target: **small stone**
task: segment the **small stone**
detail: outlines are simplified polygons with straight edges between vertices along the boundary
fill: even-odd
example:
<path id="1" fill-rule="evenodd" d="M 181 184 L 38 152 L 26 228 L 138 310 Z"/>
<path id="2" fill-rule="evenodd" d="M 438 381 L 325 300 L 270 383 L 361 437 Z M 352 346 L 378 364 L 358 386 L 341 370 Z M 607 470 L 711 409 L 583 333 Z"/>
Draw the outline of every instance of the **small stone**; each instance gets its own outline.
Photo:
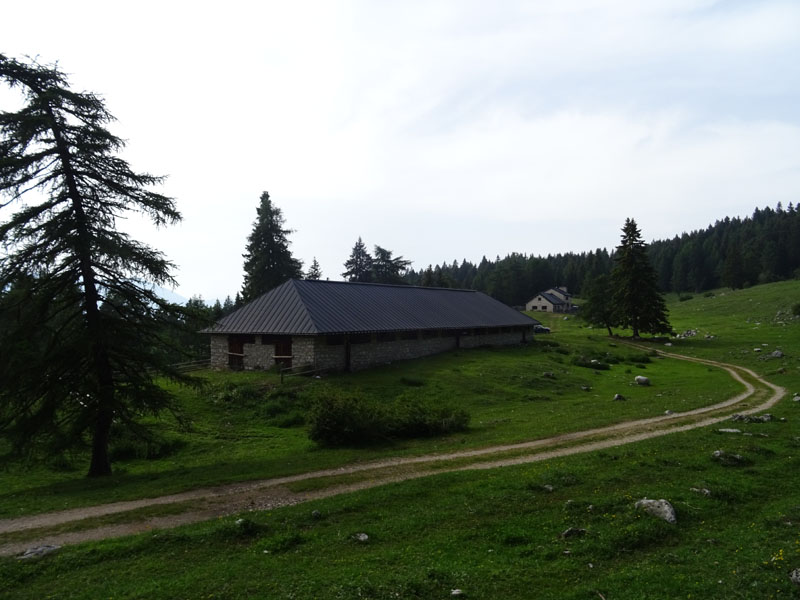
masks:
<path id="1" fill-rule="evenodd" d="M 711 496 L 711 491 L 705 488 L 699 488 L 691 487 L 690 491 L 709 497 Z"/>
<path id="2" fill-rule="evenodd" d="M 664 414 L 667 416 L 673 415 L 674 413 L 674 412 L 670 410 L 666 410 Z"/>
<path id="3" fill-rule="evenodd" d="M 758 353 L 760 353 L 762 349 L 757 347 L 753 349 L 753 352 Z"/>
<path id="4" fill-rule="evenodd" d="M 728 433 L 737 434 L 741 433 L 741 430 L 732 428 L 723 428 L 716 430 L 720 433 Z"/>
<path id="5" fill-rule="evenodd" d="M 800 586 L 800 568 L 797 568 L 790 572 L 789 577 L 792 582 L 796 585 Z"/>
<path id="6" fill-rule="evenodd" d="M 728 453 L 722 450 L 717 450 L 712 453 L 712 458 L 718 461 L 723 465 L 728 466 L 734 466 L 744 464 L 746 460 L 742 455 Z"/>
<path id="7" fill-rule="evenodd" d="M 635 378 L 635 382 L 637 385 L 644 386 L 650 386 L 650 381 L 648 377 L 640 376 L 636 376 Z"/>
<path id="8" fill-rule="evenodd" d="M 591 386 L 581 386 L 581 390 L 586 391 L 590 391 L 592 390 Z"/>
<path id="9" fill-rule="evenodd" d="M 28 549 L 21 555 L 16 558 L 19 560 L 26 560 L 39 557 L 55 552 L 60 549 L 60 546 L 54 545 L 43 545 Z"/>
<path id="10" fill-rule="evenodd" d="M 555 376 L 553 372 L 544 372 L 543 375 L 543 377 L 552 379 L 556 377 Z"/>
<path id="11" fill-rule="evenodd" d="M 554 487 L 552 485 L 548 484 L 545 484 L 541 486 L 543 490 L 549 493 L 551 493 L 554 491 Z"/>
<path id="12" fill-rule="evenodd" d="M 783 358 L 784 354 L 781 350 L 776 350 L 768 355 L 772 358 Z"/>
<path id="13" fill-rule="evenodd" d="M 587 533 L 586 529 L 571 527 L 562 532 L 561 537 L 565 539 L 573 537 L 579 537 L 583 536 Z"/>
<path id="14" fill-rule="evenodd" d="M 460 589 L 451 589 L 451 596 L 459 596 L 463 595 L 463 591 Z"/>
<path id="15" fill-rule="evenodd" d="M 322 513 L 318 510 L 314 510 L 311 514 L 312 518 L 316 519 L 320 519 L 322 517 Z"/>
<path id="16" fill-rule="evenodd" d="M 620 394 L 616 393 L 618 394 L 615 394 L 613 400 L 616 401 L 624 401 L 626 400 L 625 397 Z"/>
<path id="17" fill-rule="evenodd" d="M 677 521 L 676 515 L 673 507 L 667 500 L 663 499 L 657 500 L 644 498 L 635 503 L 635 508 L 644 510 L 646 512 L 651 515 L 666 521 L 671 524 L 675 524 Z"/>
<path id="18" fill-rule="evenodd" d="M 667 347 L 672 347 L 673 344 L 669 342 L 668 342 L 663 345 Z"/>
<path id="19" fill-rule="evenodd" d="M 356 541 L 363 543 L 367 542 L 369 540 L 369 536 L 365 533 L 357 533 L 353 536 Z"/>

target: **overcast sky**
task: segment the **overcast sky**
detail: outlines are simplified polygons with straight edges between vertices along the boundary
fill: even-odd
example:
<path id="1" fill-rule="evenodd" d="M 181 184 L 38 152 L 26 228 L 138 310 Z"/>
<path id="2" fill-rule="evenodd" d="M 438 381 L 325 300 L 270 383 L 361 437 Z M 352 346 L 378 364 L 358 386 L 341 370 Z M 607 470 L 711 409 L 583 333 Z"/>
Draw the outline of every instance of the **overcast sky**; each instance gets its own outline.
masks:
<path id="1" fill-rule="evenodd" d="M 177 264 L 178 294 L 222 299 L 242 288 L 242 255 L 261 192 L 266 190 L 285 215 L 294 255 L 307 265 L 316 257 L 326 278 L 341 279 L 344 263 L 358 237 L 410 259 L 415 269 L 465 258 L 473 262 L 514 252 L 538 255 L 616 246 L 625 217 L 635 218 L 648 241 L 702 228 L 725 216 L 748 216 L 754 208 L 800 202 L 800 2 L 675 0 L 489 2 L 468 0 L 192 2 L 48 1 L 4 3 L 0 25 L 0 51 L 14 57 L 37 56 L 41 62 L 58 61 L 76 89 L 100 93 L 117 119 L 111 130 L 129 141 L 124 155 L 135 170 L 170 176 L 160 191 L 174 197 L 184 218 L 180 225 L 158 231 L 133 219 L 123 226 L 164 253 Z"/>

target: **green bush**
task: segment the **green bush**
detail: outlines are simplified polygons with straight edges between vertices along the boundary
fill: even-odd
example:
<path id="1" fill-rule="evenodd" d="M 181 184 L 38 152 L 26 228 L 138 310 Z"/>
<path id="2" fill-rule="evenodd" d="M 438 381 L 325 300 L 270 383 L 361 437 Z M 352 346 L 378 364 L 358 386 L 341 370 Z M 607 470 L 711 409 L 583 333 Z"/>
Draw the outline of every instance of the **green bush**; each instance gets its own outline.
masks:
<path id="1" fill-rule="evenodd" d="M 693 296 L 690 294 L 679 294 L 678 299 L 680 302 L 684 302 L 693 299 Z"/>
<path id="2" fill-rule="evenodd" d="M 800 303 L 797 303 L 792 306 L 792 314 L 795 316 L 800 316 Z"/>
<path id="3" fill-rule="evenodd" d="M 393 439 L 427 437 L 465 430 L 469 422 L 469 413 L 441 405 L 435 405 L 413 396 L 402 397 L 391 404 L 381 404 L 357 394 L 347 394 L 340 391 L 328 390 L 313 402 L 308 420 L 310 425 L 309 437 L 320 445 L 329 447 L 350 446 L 361 446 L 384 442 Z"/>
<path id="4" fill-rule="evenodd" d="M 577 366 L 598 370 L 609 370 L 611 365 L 607 362 L 604 362 L 598 359 L 593 359 L 589 357 L 581 355 L 581 356 L 574 356 L 571 363 Z"/>

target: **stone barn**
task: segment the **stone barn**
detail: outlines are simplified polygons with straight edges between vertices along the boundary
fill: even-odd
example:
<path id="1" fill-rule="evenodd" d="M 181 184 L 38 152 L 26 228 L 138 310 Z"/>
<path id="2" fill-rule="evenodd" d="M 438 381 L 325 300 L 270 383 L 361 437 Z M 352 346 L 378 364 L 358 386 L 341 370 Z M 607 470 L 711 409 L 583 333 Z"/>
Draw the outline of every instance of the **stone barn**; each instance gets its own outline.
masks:
<path id="1" fill-rule="evenodd" d="M 238 369 L 267 369 L 278 363 L 285 367 L 337 371 L 357 370 L 394 361 L 430 355 L 458 348 L 519 344 L 531 339 L 537 321 L 477 291 L 468 290 L 311 280 L 290 280 L 227 316 L 205 331 L 211 336 L 211 367 Z"/>

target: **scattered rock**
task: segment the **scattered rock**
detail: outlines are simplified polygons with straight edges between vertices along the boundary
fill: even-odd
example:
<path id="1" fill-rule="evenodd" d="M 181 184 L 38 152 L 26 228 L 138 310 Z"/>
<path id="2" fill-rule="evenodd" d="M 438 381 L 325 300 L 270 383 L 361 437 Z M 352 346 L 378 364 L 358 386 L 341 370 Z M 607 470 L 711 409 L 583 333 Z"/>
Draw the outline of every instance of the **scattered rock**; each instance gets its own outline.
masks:
<path id="1" fill-rule="evenodd" d="M 736 466 L 746 464 L 747 460 L 741 455 L 728 453 L 722 450 L 717 450 L 712 453 L 712 458 L 717 461 L 726 466 Z"/>
<path id="2" fill-rule="evenodd" d="M 663 499 L 656 500 L 644 498 L 635 503 L 635 508 L 644 510 L 646 512 L 651 515 L 666 521 L 671 524 L 674 524 L 678 521 L 673 507 L 667 500 Z"/>
<path id="3" fill-rule="evenodd" d="M 561 537 L 564 539 L 575 537 L 579 537 L 583 536 L 587 533 L 586 529 L 570 527 L 561 534 Z"/>
<path id="4" fill-rule="evenodd" d="M 553 372 L 544 372 L 543 375 L 543 377 L 552 379 L 556 377 L 555 376 Z"/>
<path id="5" fill-rule="evenodd" d="M 636 376 L 635 378 L 635 382 L 637 385 L 644 386 L 650 386 L 650 381 L 648 377 L 640 376 Z"/>
<path id="6" fill-rule="evenodd" d="M 741 433 L 741 430 L 732 428 L 722 428 L 717 430 L 717 432 L 722 433 L 726 433 L 737 434 Z"/>
<path id="7" fill-rule="evenodd" d="M 541 486 L 543 490 L 549 493 L 551 493 L 554 491 L 554 487 L 552 485 L 548 484 L 545 484 Z"/>
<path id="8" fill-rule="evenodd" d="M 789 575 L 790 580 L 796 585 L 800 586 L 800 568 L 797 568 L 790 572 Z"/>
<path id="9" fill-rule="evenodd" d="M 709 497 L 711 496 L 711 491 L 705 488 L 699 488 L 691 487 L 690 491 Z"/>
<path id="10" fill-rule="evenodd" d="M 451 589 L 451 596 L 459 596 L 463 595 L 463 591 L 460 589 Z"/>
<path id="11" fill-rule="evenodd" d="M 620 394 L 616 393 L 613 399 L 615 401 L 625 401 L 626 399 L 625 397 Z"/>
<path id="12" fill-rule="evenodd" d="M 311 514 L 312 518 L 316 519 L 320 519 L 322 517 L 322 513 L 318 510 L 314 510 Z"/>
<path id="13" fill-rule="evenodd" d="M 27 549 L 22 555 L 18 556 L 18 560 L 26 560 L 39 557 L 55 552 L 61 548 L 57 545 L 43 545 Z"/>
<path id="14" fill-rule="evenodd" d="M 663 413 L 667 416 L 673 415 L 675 413 L 671 410 L 667 410 Z"/>
<path id="15" fill-rule="evenodd" d="M 672 347 L 673 344 L 669 342 L 668 342 L 663 345 L 667 347 Z"/>
<path id="16" fill-rule="evenodd" d="M 774 418 L 771 414 L 767 413 L 766 414 L 755 416 L 739 414 L 734 414 L 731 418 L 732 422 L 733 421 L 748 423 L 763 423 L 772 421 Z"/>
<path id="17" fill-rule="evenodd" d="M 369 536 L 365 533 L 357 533 L 353 535 L 353 537 L 356 541 L 363 543 L 367 542 L 369 540 Z"/>
<path id="18" fill-rule="evenodd" d="M 753 349 L 753 352 L 758 353 L 760 353 L 762 349 L 757 347 Z"/>
<path id="19" fill-rule="evenodd" d="M 770 359 L 771 358 L 783 358 L 784 356 L 783 352 L 780 350 L 776 350 L 769 354 Z"/>
<path id="20" fill-rule="evenodd" d="M 581 386 L 581 389 L 584 391 L 590 391 L 592 390 L 591 386 Z"/>

